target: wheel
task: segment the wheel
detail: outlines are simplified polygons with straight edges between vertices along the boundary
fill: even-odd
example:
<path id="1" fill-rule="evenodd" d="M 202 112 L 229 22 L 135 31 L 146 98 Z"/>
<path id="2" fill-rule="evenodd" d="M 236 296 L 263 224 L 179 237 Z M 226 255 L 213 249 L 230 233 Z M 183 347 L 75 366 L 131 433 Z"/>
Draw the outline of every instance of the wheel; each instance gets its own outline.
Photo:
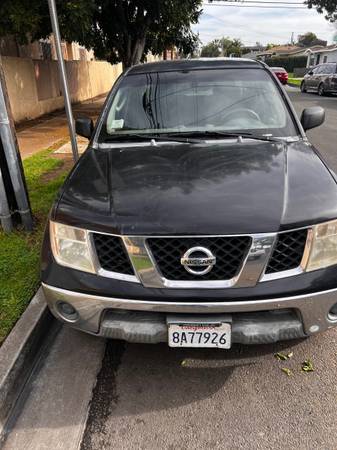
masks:
<path id="1" fill-rule="evenodd" d="M 300 86 L 300 89 L 302 93 L 306 93 L 307 91 L 305 84 L 305 83 L 303 80 Z"/>
<path id="2" fill-rule="evenodd" d="M 323 83 L 321 83 L 318 88 L 318 95 L 320 96 L 324 96 L 325 94 L 324 87 Z"/>

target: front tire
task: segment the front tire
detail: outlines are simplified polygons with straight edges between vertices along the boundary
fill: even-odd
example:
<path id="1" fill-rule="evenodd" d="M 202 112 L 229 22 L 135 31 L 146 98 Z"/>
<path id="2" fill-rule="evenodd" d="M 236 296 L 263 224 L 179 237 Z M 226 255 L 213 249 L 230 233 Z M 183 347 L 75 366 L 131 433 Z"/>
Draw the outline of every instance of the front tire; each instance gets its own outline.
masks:
<path id="1" fill-rule="evenodd" d="M 300 89 L 302 93 L 306 93 L 307 91 L 305 84 L 305 83 L 303 80 L 300 86 Z"/>
<path id="2" fill-rule="evenodd" d="M 321 96 L 325 96 L 325 92 L 323 83 L 321 83 L 318 88 L 318 95 Z"/>

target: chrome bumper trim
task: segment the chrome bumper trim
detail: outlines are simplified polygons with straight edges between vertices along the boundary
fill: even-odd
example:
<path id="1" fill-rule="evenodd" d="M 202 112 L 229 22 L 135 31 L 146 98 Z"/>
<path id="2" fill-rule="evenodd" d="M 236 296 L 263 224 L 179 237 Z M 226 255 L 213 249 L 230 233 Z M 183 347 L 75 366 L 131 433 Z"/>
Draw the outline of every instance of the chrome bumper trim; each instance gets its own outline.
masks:
<path id="1" fill-rule="evenodd" d="M 103 312 L 108 309 L 119 309 L 135 311 L 149 311 L 171 313 L 209 314 L 224 313 L 254 312 L 284 309 L 294 309 L 298 311 L 302 320 L 304 333 L 310 335 L 330 328 L 337 325 L 337 320 L 332 320 L 328 316 L 329 311 L 333 305 L 337 303 L 337 289 L 303 295 L 260 300 L 217 302 L 179 302 L 149 301 L 90 295 L 66 290 L 43 284 L 42 285 L 46 300 L 52 312 L 57 318 L 70 323 L 75 327 L 91 333 L 98 333 Z M 76 321 L 64 319 L 60 315 L 57 308 L 57 302 L 69 302 L 77 311 L 79 316 Z"/>

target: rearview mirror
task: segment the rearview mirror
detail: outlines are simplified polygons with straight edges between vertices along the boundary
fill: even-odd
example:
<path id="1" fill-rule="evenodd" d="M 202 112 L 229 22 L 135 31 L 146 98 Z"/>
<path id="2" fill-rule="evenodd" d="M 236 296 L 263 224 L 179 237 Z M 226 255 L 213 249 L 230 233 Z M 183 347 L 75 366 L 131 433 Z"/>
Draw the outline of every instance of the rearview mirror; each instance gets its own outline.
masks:
<path id="1" fill-rule="evenodd" d="M 324 122 L 325 118 L 325 111 L 322 107 L 316 106 L 312 106 L 314 107 L 309 107 L 304 109 L 302 113 L 300 121 L 301 121 L 302 126 L 305 131 L 319 126 Z"/>
<path id="2" fill-rule="evenodd" d="M 88 117 L 80 117 L 76 119 L 75 124 L 75 129 L 77 134 L 88 139 L 90 139 L 93 132 L 94 127 L 93 120 Z"/>

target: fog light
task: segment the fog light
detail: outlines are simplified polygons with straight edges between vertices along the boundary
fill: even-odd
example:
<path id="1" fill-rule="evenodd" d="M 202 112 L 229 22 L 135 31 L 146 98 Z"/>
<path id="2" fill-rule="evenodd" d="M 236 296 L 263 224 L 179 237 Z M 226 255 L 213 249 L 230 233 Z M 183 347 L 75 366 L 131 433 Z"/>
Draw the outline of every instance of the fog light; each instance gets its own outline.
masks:
<path id="1" fill-rule="evenodd" d="M 61 301 L 57 303 L 57 308 L 59 313 L 62 317 L 64 320 L 75 322 L 78 318 L 78 314 L 76 310 L 70 303 Z"/>
<path id="2" fill-rule="evenodd" d="M 337 320 L 337 303 L 334 305 L 333 305 L 329 312 L 329 316 L 330 320 Z"/>

